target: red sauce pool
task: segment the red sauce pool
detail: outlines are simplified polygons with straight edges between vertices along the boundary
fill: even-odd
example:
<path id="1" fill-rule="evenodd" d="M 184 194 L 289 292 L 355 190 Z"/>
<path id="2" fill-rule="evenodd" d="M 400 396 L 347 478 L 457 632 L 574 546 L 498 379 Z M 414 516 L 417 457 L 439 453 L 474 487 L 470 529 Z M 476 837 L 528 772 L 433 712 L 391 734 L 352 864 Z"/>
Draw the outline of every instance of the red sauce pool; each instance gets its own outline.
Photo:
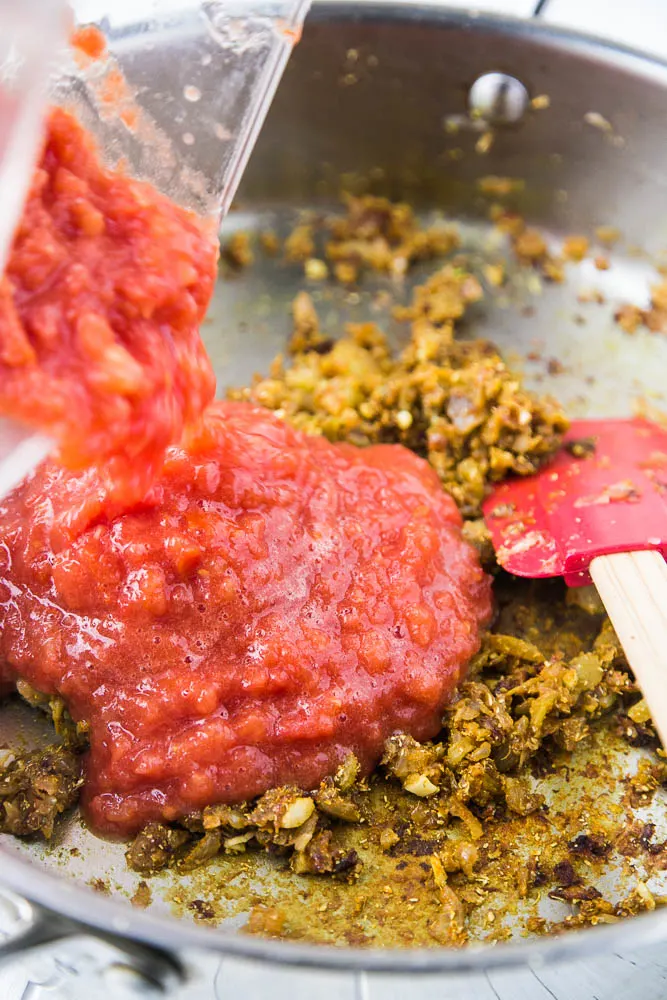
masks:
<path id="1" fill-rule="evenodd" d="M 50 113 L 44 147 L 0 287 L 0 411 L 57 437 L 61 460 L 76 469 L 96 461 L 104 465 L 121 501 L 137 498 L 160 467 L 166 447 L 180 439 L 184 426 L 198 418 L 215 393 L 214 377 L 198 332 L 212 292 L 216 273 L 217 241 L 203 222 L 147 185 L 101 167 L 92 140 L 70 114 L 57 108 Z"/>
<path id="2" fill-rule="evenodd" d="M 48 463 L 0 507 L 0 651 L 5 681 L 21 676 L 43 692 L 62 694 L 75 719 L 91 723 L 91 745 L 86 768 L 85 808 L 92 826 L 101 831 L 129 834 L 156 817 L 170 820 L 211 803 L 241 801 L 285 782 L 311 789 L 352 750 L 367 772 L 377 763 L 385 738 L 399 730 L 424 740 L 439 731 L 441 711 L 479 645 L 479 629 L 491 612 L 490 585 L 472 548 L 460 537 L 460 516 L 428 464 L 400 446 L 376 446 L 361 450 L 302 435 L 267 412 L 244 404 L 216 403 L 183 448 L 170 448 L 161 474 L 143 502 L 120 516 L 109 515 L 108 497 L 94 472 L 72 473 Z"/>

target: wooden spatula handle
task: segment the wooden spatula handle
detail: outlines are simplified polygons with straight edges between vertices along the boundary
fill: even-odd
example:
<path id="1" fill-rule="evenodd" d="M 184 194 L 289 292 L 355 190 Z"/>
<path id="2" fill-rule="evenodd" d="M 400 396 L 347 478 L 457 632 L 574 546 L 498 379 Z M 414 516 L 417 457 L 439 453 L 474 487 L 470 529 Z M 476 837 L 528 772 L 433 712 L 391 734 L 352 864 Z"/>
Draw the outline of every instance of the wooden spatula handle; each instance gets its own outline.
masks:
<path id="1" fill-rule="evenodd" d="M 649 707 L 654 724 L 663 744 L 667 749 L 667 562 L 658 551 L 638 551 L 595 557 L 590 566 L 590 574 L 625 652 L 628 661 Z"/>

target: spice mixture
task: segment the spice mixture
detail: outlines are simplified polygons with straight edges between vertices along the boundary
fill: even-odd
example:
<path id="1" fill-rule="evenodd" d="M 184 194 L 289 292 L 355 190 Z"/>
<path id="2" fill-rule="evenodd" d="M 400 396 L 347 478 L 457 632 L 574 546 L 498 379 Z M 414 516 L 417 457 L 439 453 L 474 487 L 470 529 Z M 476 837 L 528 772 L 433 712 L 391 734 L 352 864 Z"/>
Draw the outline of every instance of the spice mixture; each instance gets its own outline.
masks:
<path id="1" fill-rule="evenodd" d="M 498 571 L 479 509 L 491 485 L 510 474 L 529 475 L 556 453 L 569 422 L 556 401 L 529 393 L 490 343 L 457 339 L 457 328 L 485 288 L 504 282 L 503 265 L 489 265 L 481 281 L 457 256 L 458 236 L 451 226 L 420 227 L 409 208 L 376 198 L 348 198 L 346 215 L 327 220 L 323 259 L 315 257 L 315 223 L 299 223 L 282 246 L 273 232 L 262 237 L 264 253 L 302 262 L 307 279 L 355 284 L 369 269 L 400 276 L 416 261 L 433 260 L 433 272 L 395 316 L 409 326 L 409 343 L 396 353 L 374 323 L 350 325 L 335 342 L 324 336 L 312 297 L 301 291 L 293 301 L 293 332 L 286 353 L 248 387 L 230 389 L 230 399 L 263 407 L 304 435 L 360 447 L 401 444 L 427 462 L 464 517 L 464 533 L 493 577 L 497 614 L 463 680 L 443 711 L 441 732 L 422 742 L 396 728 L 384 741 L 380 765 L 373 774 L 352 750 L 316 785 L 281 785 L 249 800 L 194 809 L 172 822 L 154 819 L 138 833 L 127 851 L 127 864 L 142 876 L 136 898 L 145 899 L 145 878 L 169 867 L 190 877 L 209 897 L 187 902 L 197 919 L 212 920 L 232 913 L 233 891 L 210 888 L 248 875 L 258 851 L 265 851 L 287 874 L 281 898 L 241 892 L 238 907 L 254 901 L 247 932 L 348 944 L 451 945 L 510 935 L 500 913 L 521 913 L 525 932 L 545 934 L 589 923 L 610 922 L 660 903 L 639 877 L 635 891 L 619 900 L 605 890 L 605 870 L 611 860 L 641 858 L 647 871 L 667 866 L 667 848 L 654 839 L 654 828 L 632 817 L 667 781 L 667 772 L 649 714 L 598 599 L 589 588 L 567 591 L 559 581 L 528 585 Z M 58 816 L 76 803 L 81 785 L 79 755 L 89 737 L 86 720 L 73 724 L 61 694 L 44 695 L 24 680 L 17 684 L 20 695 L 52 715 L 63 746 L 12 758 L 0 777 L 0 828 L 17 835 L 51 834 Z M 521 266 L 539 269 L 547 280 L 562 281 L 565 268 L 590 253 L 586 237 L 571 236 L 557 256 L 522 219 L 493 206 L 495 223 L 511 236 L 512 251 Z M 611 782 L 605 747 L 641 747 L 646 752 L 637 774 L 616 779 L 624 798 L 601 809 L 596 793 L 569 803 L 562 776 L 576 770 L 581 748 L 592 747 L 585 766 L 592 787 Z M 237 268 L 253 263 L 249 240 L 239 233 L 223 251 L 223 260 Z M 538 909 L 544 898 L 569 905 L 565 919 L 546 919 Z M 295 902 L 292 875 L 312 877 L 305 895 Z M 498 178 L 489 180 L 489 194 L 500 193 Z M 319 909 L 316 927 L 306 897 Z M 657 290 L 651 308 L 661 309 Z"/>

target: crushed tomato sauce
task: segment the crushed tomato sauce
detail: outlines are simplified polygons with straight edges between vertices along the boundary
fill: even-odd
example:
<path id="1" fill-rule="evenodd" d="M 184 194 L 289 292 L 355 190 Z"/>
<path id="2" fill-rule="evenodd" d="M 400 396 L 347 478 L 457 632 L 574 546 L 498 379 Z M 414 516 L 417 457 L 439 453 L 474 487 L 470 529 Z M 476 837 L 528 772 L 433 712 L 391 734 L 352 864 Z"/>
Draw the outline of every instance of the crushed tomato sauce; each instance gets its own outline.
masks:
<path id="1" fill-rule="evenodd" d="M 460 537 L 461 516 L 427 463 L 399 445 L 375 445 L 362 450 L 307 436 L 248 403 L 214 403 L 183 446 L 169 450 L 160 476 L 141 502 L 116 517 L 108 514 L 105 487 L 93 470 L 77 473 L 47 462 L 0 507 L 0 602 L 2 623 L 0 680 L 25 679 L 41 692 L 63 696 L 73 717 L 91 725 L 84 803 L 91 825 L 101 831 L 129 834 L 153 819 L 171 820 L 214 802 L 239 802 L 285 782 L 311 789 L 353 750 L 367 773 L 379 760 L 386 737 L 398 731 L 426 740 L 440 730 L 442 710 L 479 645 L 479 630 L 491 614 L 491 589 L 473 548 Z"/>
<path id="2" fill-rule="evenodd" d="M 114 485 L 119 503 L 137 500 L 160 467 L 166 447 L 180 440 L 184 427 L 198 418 L 215 393 L 214 376 L 198 332 L 213 290 L 218 250 L 215 233 L 196 216 L 171 202 L 149 185 L 101 166 L 92 139 L 69 113 L 54 108 L 48 120 L 44 146 L 0 287 L 0 414 L 16 418 L 57 438 L 60 460 L 74 469 L 98 462 Z"/>

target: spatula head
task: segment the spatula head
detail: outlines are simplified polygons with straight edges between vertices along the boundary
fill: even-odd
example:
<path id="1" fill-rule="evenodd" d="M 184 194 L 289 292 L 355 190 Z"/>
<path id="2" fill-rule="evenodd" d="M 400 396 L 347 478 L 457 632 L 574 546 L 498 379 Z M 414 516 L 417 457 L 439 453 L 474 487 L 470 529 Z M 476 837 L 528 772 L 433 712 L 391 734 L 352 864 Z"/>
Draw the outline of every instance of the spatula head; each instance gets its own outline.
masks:
<path id="1" fill-rule="evenodd" d="M 667 429 L 642 419 L 628 420 L 591 420 L 574 422 L 566 437 L 565 445 L 552 462 L 534 477 L 510 479 L 498 487 L 484 505 L 484 513 L 500 565 L 515 575 L 532 578 L 563 576 L 570 586 L 590 583 L 588 567 L 595 556 L 617 552 L 657 549 L 667 557 Z"/>

